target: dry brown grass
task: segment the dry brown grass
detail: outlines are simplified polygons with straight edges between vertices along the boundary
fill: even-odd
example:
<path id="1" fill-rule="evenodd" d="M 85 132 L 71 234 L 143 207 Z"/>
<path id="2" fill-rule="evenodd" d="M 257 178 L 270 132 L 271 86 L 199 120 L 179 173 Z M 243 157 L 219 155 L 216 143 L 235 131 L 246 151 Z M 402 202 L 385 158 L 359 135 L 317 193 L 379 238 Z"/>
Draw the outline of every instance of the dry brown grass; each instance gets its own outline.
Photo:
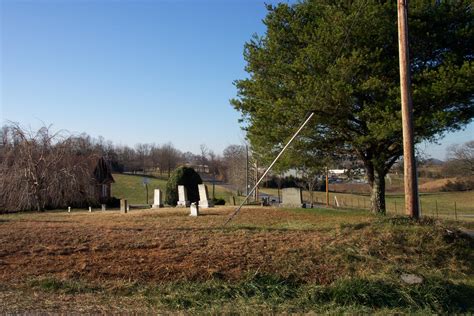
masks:
<path id="1" fill-rule="evenodd" d="M 188 217 L 188 210 L 170 209 L 133 211 L 127 214 L 112 211 L 91 213 L 70 213 L 21 214 L 5 216 L 0 231 L 0 263 L 2 267 L 0 274 L 0 282 L 20 282 L 28 278 L 48 275 L 63 279 L 80 279 L 105 281 L 118 279 L 150 282 L 154 281 L 203 280 L 216 276 L 231 280 L 240 279 L 246 272 L 258 270 L 287 275 L 295 272 L 298 277 L 309 281 L 330 282 L 335 274 L 326 272 L 329 268 L 324 261 L 313 260 L 313 254 L 333 239 L 334 235 L 324 230 L 304 230 L 313 226 L 328 227 L 340 224 L 343 215 L 317 215 L 303 212 L 293 213 L 270 208 L 245 209 L 225 230 L 221 227 L 232 208 L 218 208 L 203 211 L 201 217 L 196 218 Z M 370 216 L 357 213 L 354 218 L 347 216 L 346 222 L 365 220 Z M 295 265 L 305 264 L 306 269 L 295 269 Z M 265 224 L 268 230 L 253 229 Z"/>
<path id="2" fill-rule="evenodd" d="M 420 192 L 440 192 L 443 187 L 450 181 L 454 181 L 457 179 L 455 178 L 445 178 L 443 179 L 437 179 L 429 181 L 426 182 L 419 185 L 419 188 Z"/>
<path id="3" fill-rule="evenodd" d="M 457 249 L 465 249 L 462 243 L 446 243 L 443 226 L 391 222 L 380 219 L 362 211 L 336 210 L 288 210 L 272 208 L 246 207 L 226 228 L 221 227 L 234 208 L 223 207 L 203 211 L 199 218 L 188 217 L 188 209 L 133 210 L 125 215 L 117 211 L 95 212 L 61 212 L 10 214 L 0 217 L 0 303 L 0 311 L 21 312 L 37 310 L 59 312 L 154 312 L 180 309 L 181 291 L 174 295 L 178 303 L 170 303 L 166 295 L 154 293 L 153 287 L 182 282 L 192 289 L 194 285 L 218 281 L 224 290 L 233 284 L 243 284 L 250 276 L 268 275 L 294 283 L 296 287 L 307 285 L 330 286 L 337 280 L 349 277 L 363 278 L 384 277 L 395 278 L 399 271 L 404 271 L 445 276 L 455 280 L 472 275 L 472 252 L 460 253 Z M 167 304 L 151 302 L 158 296 Z M 247 306 L 246 300 L 239 305 L 240 311 Z"/>

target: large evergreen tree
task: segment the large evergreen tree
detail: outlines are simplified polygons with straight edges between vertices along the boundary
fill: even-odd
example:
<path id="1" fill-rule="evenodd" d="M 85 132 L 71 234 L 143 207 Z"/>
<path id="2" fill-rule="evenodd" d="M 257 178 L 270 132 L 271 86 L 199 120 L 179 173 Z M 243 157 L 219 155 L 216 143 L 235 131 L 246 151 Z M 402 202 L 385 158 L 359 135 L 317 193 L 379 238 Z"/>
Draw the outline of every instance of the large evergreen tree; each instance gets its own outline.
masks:
<path id="1" fill-rule="evenodd" d="M 310 0 L 293 5 L 283 4 L 268 7 L 268 14 L 264 20 L 267 30 L 264 36 L 254 36 L 245 46 L 244 57 L 249 78 L 235 81 L 239 96 L 230 102 L 241 113 L 247 134 L 254 148 L 260 148 L 262 152 L 276 152 L 310 110 L 314 110 L 316 114 L 311 126 L 307 128 L 295 146 L 315 152 L 351 152 L 363 160 L 372 190 L 372 211 L 385 213 L 385 176 L 393 164 L 402 154 L 402 139 L 397 30 L 397 2 L 390 0 L 348 0 L 344 1 Z M 460 129 L 472 120 L 474 113 L 474 15 L 472 1 L 455 1 L 411 0 L 409 11 L 409 38 L 416 142 L 436 140 L 446 132 Z"/>

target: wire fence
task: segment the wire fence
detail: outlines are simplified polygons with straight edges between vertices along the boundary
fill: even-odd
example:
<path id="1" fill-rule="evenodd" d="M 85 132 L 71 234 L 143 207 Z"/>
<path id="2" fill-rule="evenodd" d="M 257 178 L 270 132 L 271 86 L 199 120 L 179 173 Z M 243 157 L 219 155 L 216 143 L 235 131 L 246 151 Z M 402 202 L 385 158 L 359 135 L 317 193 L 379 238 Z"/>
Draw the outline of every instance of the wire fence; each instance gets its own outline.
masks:
<path id="1" fill-rule="evenodd" d="M 474 205 L 466 205 L 466 201 L 451 200 L 437 199 L 431 196 L 420 196 L 420 210 L 421 216 L 429 216 L 434 218 L 438 218 L 458 220 L 474 220 Z M 331 191 L 329 198 L 329 206 L 337 208 L 367 210 L 371 210 L 371 201 L 369 196 L 365 195 L 360 195 L 338 194 Z M 386 213 L 393 215 L 405 215 L 404 197 L 401 195 L 396 196 L 386 196 Z M 326 196 L 315 196 L 313 199 L 313 203 L 320 206 L 326 206 Z M 309 199 L 305 198 L 308 203 Z"/>

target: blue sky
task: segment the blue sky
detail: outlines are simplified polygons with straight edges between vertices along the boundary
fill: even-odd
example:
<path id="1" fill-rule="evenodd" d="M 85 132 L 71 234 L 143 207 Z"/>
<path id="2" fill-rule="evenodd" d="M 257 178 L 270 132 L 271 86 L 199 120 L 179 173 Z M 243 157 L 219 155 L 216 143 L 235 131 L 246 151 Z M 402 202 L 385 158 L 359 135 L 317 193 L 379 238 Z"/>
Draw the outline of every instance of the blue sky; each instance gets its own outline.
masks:
<path id="1" fill-rule="evenodd" d="M 1 0 L 1 62 L 0 67 L 1 121 L 10 120 L 37 127 L 44 123 L 53 125 L 55 129 L 65 129 L 76 133 L 85 132 L 94 137 L 102 136 L 118 144 L 159 143 L 172 142 L 179 150 L 197 152 L 202 143 L 220 153 L 227 145 L 241 142 L 245 137 L 238 124 L 239 114 L 229 105 L 229 101 L 236 93 L 232 80 L 244 78 L 243 44 L 255 33 L 263 34 L 265 28 L 261 22 L 266 13 L 264 2 L 273 3 L 278 1 L 244 0 L 189 0 L 147 1 L 83 0 L 25 1 Z M 451 143 L 460 143 L 474 138 L 474 123 L 463 132 L 448 135 L 440 146 L 430 145 L 421 147 L 428 155 L 444 159 L 445 147 Z"/>

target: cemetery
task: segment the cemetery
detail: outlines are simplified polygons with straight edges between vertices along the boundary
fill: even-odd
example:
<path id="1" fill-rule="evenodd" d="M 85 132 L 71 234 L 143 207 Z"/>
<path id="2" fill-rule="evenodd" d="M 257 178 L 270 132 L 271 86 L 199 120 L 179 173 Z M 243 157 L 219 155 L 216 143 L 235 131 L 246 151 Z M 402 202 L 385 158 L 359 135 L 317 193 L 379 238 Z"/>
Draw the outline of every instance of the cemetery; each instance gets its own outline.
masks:
<path id="1" fill-rule="evenodd" d="M 323 0 L 259 1 L 88 1 L 5 1 L 0 8 L 2 23 L 2 111 L 7 116 L 0 131 L 0 314 L 269 315 L 330 315 L 473 314 L 474 306 L 474 139 L 474 58 L 474 8 L 471 1 L 331 1 Z"/>
<path id="2" fill-rule="evenodd" d="M 315 204 L 308 203 L 308 192 L 296 187 L 282 188 L 280 201 L 269 206 L 252 199 L 238 208 L 235 195 L 226 195 L 227 205 L 214 205 L 206 184 L 188 167 L 181 167 L 164 183 L 152 178 L 146 181 L 140 176 L 114 174 L 115 181 L 110 191 L 121 198 L 118 207 L 99 206 L 82 208 L 71 207 L 44 212 L 3 214 L 0 220 L 0 262 L 2 269 L 0 276 L 0 298 L 9 304 L 2 307 L 2 311 L 28 311 L 34 308 L 45 312 L 78 311 L 85 313 L 107 312 L 128 313 L 194 312 L 199 313 L 250 313 L 257 309 L 265 313 L 284 313 L 290 310 L 297 313 L 334 311 L 336 304 L 345 311 L 367 313 L 375 311 L 406 312 L 425 310 L 455 312 L 471 308 L 472 289 L 466 285 L 466 271 L 470 271 L 470 253 L 465 251 L 473 242 L 469 234 L 474 228 L 470 217 L 455 219 L 449 214 L 432 214 L 415 223 L 395 211 L 383 219 L 359 205 L 350 207 L 347 195 L 331 192 L 329 207 L 324 202 L 325 192 L 316 192 Z M 220 196 L 226 191 L 218 186 L 212 189 Z M 473 194 L 466 192 L 463 199 L 469 204 Z"/>

